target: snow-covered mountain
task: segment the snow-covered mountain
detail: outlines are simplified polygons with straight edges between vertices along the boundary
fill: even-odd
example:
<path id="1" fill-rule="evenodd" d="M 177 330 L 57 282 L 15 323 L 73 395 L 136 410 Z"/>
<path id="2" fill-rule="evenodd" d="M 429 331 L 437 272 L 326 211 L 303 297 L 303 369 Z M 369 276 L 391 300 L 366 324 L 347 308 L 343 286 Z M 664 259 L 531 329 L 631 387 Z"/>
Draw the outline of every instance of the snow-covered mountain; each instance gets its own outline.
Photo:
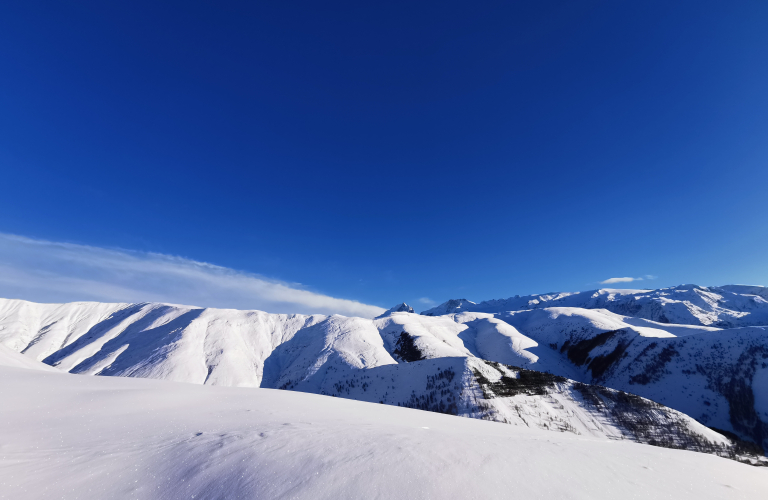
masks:
<path id="1" fill-rule="evenodd" d="M 758 500 L 766 497 L 766 470 L 703 454 L 522 427 L 290 391 L 203 386 L 134 378 L 88 377 L 0 366 L 0 444 L 0 499 L 121 499 L 244 498 L 301 499 L 505 498 L 511 496 L 529 499 L 573 498 L 594 499 L 638 498 L 643 499 L 668 498 L 699 500 Z"/>
<path id="2" fill-rule="evenodd" d="M 413 308 L 404 302 L 395 306 L 394 306 L 375 318 L 378 319 L 390 315 L 395 312 L 406 312 L 413 313 L 415 312 Z"/>
<path id="3" fill-rule="evenodd" d="M 579 381 L 599 384 L 641 395 L 679 410 L 710 426 L 736 433 L 742 437 L 768 448 L 768 327 L 750 327 L 716 330 L 653 323 L 636 318 L 618 316 L 603 310 L 587 310 L 572 308 L 548 308 L 538 310 L 503 313 L 494 315 L 539 344 L 527 350 L 529 354 L 541 353 L 540 357 L 526 366 L 530 368 L 568 374 Z"/>
<path id="4" fill-rule="evenodd" d="M 511 354 L 509 349 L 493 349 L 475 353 L 484 358 L 567 376 L 586 383 L 596 383 L 644 396 L 684 412 L 710 426 L 734 433 L 768 448 L 768 288 L 744 285 L 713 287 L 683 285 L 659 290 L 619 290 L 607 289 L 585 292 L 536 295 L 475 303 L 464 299 L 448 301 L 421 314 L 429 316 L 441 315 L 469 325 L 491 318 L 511 326 L 518 344 L 527 346 Z"/>
<path id="5" fill-rule="evenodd" d="M 749 455 L 738 438 L 766 447 L 768 434 L 768 331 L 758 327 L 727 329 L 695 323 L 660 323 L 647 318 L 582 307 L 536 307 L 495 312 L 470 312 L 463 301 L 458 311 L 435 317 L 412 314 L 404 303 L 373 320 L 338 316 L 277 315 L 256 311 L 218 310 L 160 304 L 37 304 L 15 300 L 0 300 L 0 344 L 70 373 L 151 378 L 211 385 L 280 388 L 415 408 L 612 439 L 621 438 L 743 457 Z M 762 289 L 727 291 L 738 298 L 718 299 L 718 315 L 752 321 L 763 311 Z M 597 294 L 593 305 L 601 306 L 632 295 L 626 291 Z M 667 319 L 678 306 L 661 305 Z M 719 429 L 731 438 L 726 439 L 697 422 Z M 734 315 L 733 304 L 741 304 L 746 315 Z M 642 316 L 651 306 L 630 309 Z M 669 303 L 687 305 L 677 294 Z M 686 292 L 702 297 L 700 286 Z M 651 299 L 668 297 L 659 289 Z M 551 373 L 532 376 L 526 369 Z"/>
<path id="6" fill-rule="evenodd" d="M 695 285 L 683 285 L 675 287 L 653 290 L 634 290 L 604 289 L 572 293 L 554 293 L 512 297 L 507 299 L 493 300 L 476 303 L 463 299 L 452 299 L 420 314 L 434 316 L 463 312 L 481 312 L 494 313 L 554 307 L 572 307 L 588 309 L 605 309 L 618 314 L 646 319 L 661 323 L 711 326 L 725 328 L 768 325 L 768 290 L 764 287 L 741 285 L 730 285 L 719 287 L 703 287 Z"/>

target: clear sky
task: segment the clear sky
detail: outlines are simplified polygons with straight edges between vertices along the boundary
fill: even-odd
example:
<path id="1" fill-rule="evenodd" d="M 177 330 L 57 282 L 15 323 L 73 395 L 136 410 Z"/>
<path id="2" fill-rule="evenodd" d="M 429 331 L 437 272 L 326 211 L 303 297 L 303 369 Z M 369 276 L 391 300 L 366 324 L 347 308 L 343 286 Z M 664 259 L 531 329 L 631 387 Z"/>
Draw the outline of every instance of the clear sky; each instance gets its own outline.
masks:
<path id="1" fill-rule="evenodd" d="M 385 308 L 404 300 L 420 310 L 453 297 L 480 300 L 541 292 L 591 289 L 610 277 L 645 278 L 622 286 L 654 288 L 677 284 L 768 283 L 768 1 L 749 1 L 301 2 L 27 1 L 0 4 L 0 253 L 0 295 L 39 300 L 62 299 L 120 300 L 120 293 L 88 292 L 88 283 L 127 287 L 122 277 L 146 263 L 173 262 L 185 269 L 209 262 L 219 274 L 243 276 L 268 285 L 262 299 L 282 285 L 329 300 L 346 299 Z M 131 290 L 168 301 L 204 300 L 177 292 L 194 285 L 163 280 L 180 272 L 175 268 L 150 280 L 132 275 Z M 215 306 L 249 307 L 250 302 L 217 281 Z M 111 274 L 84 268 L 95 251 L 99 262 L 132 262 L 130 271 L 121 268 Z M 334 301 L 309 308 L 335 310 Z M 71 292 L 51 296 L 51 287 Z M 337 309 L 356 314 L 356 306 Z"/>

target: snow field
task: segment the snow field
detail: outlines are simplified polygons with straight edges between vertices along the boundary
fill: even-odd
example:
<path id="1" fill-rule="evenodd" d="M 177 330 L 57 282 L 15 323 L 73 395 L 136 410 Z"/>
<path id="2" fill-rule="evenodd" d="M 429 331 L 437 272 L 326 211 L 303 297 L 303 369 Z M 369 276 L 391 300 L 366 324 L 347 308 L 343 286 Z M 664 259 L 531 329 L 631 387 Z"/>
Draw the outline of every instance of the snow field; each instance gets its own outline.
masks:
<path id="1" fill-rule="evenodd" d="M 443 498 L 611 499 L 620 498 L 763 499 L 768 491 L 768 471 L 709 455 L 530 429 L 395 407 L 287 391 L 207 386 L 130 378 L 90 377 L 0 366 L 0 444 L 0 498 L 132 498 L 272 498 L 276 499 Z"/>

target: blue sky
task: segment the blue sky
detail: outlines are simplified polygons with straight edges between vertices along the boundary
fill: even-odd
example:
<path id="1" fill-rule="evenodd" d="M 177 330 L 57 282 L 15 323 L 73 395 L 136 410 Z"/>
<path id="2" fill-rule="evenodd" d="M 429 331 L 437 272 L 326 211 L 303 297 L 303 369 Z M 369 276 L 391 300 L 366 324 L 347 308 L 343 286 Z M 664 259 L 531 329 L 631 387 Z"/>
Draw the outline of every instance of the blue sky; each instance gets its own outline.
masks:
<path id="1" fill-rule="evenodd" d="M 657 287 L 679 284 L 768 283 L 768 139 L 768 5 L 764 2 L 306 2 L 128 2 L 28 2 L 0 5 L 0 269 L 0 295 L 35 300 L 159 300 L 296 312 L 311 310 L 364 314 L 346 300 L 384 308 L 405 300 L 419 310 L 451 298 L 486 299 L 541 292 L 585 290 L 611 278 L 645 278 L 610 286 Z M 134 265 L 104 273 L 86 265 L 96 251 L 157 270 L 158 262 L 203 266 L 268 284 L 249 295 L 230 282 L 175 281 L 176 267 L 147 281 Z M 270 299 L 277 285 L 295 290 L 300 298 Z"/>

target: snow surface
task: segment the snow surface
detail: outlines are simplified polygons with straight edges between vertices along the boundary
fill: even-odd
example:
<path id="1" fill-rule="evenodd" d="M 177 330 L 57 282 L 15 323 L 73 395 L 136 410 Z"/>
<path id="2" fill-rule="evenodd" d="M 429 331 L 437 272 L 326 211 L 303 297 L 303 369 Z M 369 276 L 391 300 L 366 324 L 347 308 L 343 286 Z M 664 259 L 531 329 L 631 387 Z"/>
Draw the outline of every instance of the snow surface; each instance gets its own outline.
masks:
<path id="1" fill-rule="evenodd" d="M 388 406 L 288 391 L 204 386 L 133 378 L 89 377 L 0 366 L 0 499 L 38 498 L 146 498 L 169 499 L 194 498 L 354 499 L 365 498 L 536 498 L 609 499 L 624 498 L 717 499 L 764 499 L 768 493 L 768 469 L 752 467 L 710 455 L 544 431 Z"/>

